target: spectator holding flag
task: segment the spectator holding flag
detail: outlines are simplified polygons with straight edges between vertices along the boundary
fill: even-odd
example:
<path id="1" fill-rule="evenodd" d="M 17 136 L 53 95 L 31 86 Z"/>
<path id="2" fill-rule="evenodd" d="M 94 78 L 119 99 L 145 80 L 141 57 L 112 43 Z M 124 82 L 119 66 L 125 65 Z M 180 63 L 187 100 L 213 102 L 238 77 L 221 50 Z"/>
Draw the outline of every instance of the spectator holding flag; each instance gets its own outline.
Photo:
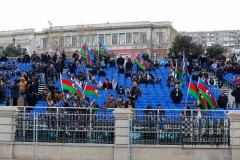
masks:
<path id="1" fill-rule="evenodd" d="M 175 87 L 171 92 L 170 96 L 172 99 L 173 103 L 178 104 L 180 104 L 183 97 L 183 93 L 182 92 L 179 88 L 178 84 L 176 84 Z"/>

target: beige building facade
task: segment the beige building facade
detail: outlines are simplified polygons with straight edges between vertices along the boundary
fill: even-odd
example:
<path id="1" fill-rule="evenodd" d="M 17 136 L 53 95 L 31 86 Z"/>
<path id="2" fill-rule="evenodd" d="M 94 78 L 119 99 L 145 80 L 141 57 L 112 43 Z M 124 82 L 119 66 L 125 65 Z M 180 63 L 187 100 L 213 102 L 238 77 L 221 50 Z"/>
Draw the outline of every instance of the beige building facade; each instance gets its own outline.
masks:
<path id="1" fill-rule="evenodd" d="M 135 22 L 113 23 L 97 24 L 81 25 L 59 26 L 52 26 L 43 29 L 39 32 L 36 33 L 34 29 L 30 29 L 7 31 L 0 32 L 0 54 L 2 49 L 9 45 L 20 45 L 27 50 L 30 54 L 35 51 L 40 54 L 45 51 L 52 52 L 56 49 L 60 50 L 65 50 L 65 52 L 70 54 L 77 50 L 81 47 L 85 41 L 91 49 L 98 50 L 98 40 L 100 40 L 109 50 L 117 55 L 128 56 L 134 57 L 139 52 L 146 52 L 154 56 L 165 57 L 168 50 L 170 48 L 175 37 L 179 33 L 172 27 L 172 23 L 167 21 L 165 22 L 153 22 L 145 21 L 143 22 Z"/>

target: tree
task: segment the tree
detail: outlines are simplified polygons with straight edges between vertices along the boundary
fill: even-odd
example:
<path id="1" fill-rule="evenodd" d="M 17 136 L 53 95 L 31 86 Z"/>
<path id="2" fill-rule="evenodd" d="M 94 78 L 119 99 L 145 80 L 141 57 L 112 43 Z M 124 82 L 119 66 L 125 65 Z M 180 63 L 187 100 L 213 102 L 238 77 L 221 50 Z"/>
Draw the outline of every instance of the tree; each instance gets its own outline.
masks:
<path id="1" fill-rule="evenodd" d="M 64 32 L 57 31 L 55 32 L 50 33 L 52 32 L 50 32 L 47 37 L 49 49 L 50 47 L 52 51 L 55 51 L 55 49 L 58 49 L 59 52 L 63 50 L 68 51 L 70 48 L 71 40 L 71 36 L 65 34 Z"/>
<path id="2" fill-rule="evenodd" d="M 193 58 L 197 58 L 198 56 L 199 55 L 203 53 L 204 51 L 204 49 L 202 45 L 201 44 L 197 44 L 193 42 L 192 41 L 192 37 L 180 35 L 177 35 L 174 40 L 173 44 L 171 48 L 169 48 L 169 51 L 168 56 L 171 56 L 172 52 L 173 53 L 177 54 L 178 52 L 182 52 L 184 51 L 186 55 L 187 57 L 191 51 L 192 55 L 193 53 Z"/>
<path id="3" fill-rule="evenodd" d="M 210 58 L 215 58 L 216 59 L 220 58 L 222 53 L 224 52 L 224 48 L 218 44 L 211 46 L 206 49 L 208 54 L 209 54 Z"/>
<path id="4" fill-rule="evenodd" d="M 4 54 L 8 57 L 16 57 L 16 56 L 25 54 L 26 50 L 26 48 L 22 48 L 21 45 L 17 45 L 17 47 L 13 46 L 15 45 L 9 45 L 11 46 L 7 46 L 4 50 L 3 48 L 2 54 Z"/>

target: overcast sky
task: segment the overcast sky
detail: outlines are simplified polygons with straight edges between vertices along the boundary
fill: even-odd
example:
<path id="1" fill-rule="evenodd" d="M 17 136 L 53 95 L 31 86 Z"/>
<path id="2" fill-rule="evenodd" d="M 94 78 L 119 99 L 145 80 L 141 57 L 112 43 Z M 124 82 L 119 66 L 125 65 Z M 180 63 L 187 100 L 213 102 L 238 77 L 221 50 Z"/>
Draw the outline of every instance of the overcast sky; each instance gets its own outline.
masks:
<path id="1" fill-rule="evenodd" d="M 53 26 L 57 26 L 81 24 L 90 24 L 112 22 L 150 21 L 171 21 L 175 29 L 179 31 L 203 31 L 240 29 L 240 0 L 168 0 L 164 1 L 160 0 L 0 0 L 1 7 L 0 10 L 0 31 L 33 28 L 37 31 L 41 31 L 44 28 L 49 28 L 48 21 L 52 22 Z"/>

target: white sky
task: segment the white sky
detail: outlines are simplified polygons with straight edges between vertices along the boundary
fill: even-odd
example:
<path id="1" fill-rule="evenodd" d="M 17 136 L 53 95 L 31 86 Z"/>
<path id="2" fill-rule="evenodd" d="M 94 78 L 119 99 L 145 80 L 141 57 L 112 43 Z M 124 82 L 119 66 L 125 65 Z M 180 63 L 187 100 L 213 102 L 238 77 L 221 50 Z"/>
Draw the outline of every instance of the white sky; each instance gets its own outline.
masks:
<path id="1" fill-rule="evenodd" d="M 49 26 L 47 22 L 52 21 L 53 26 L 57 26 L 81 24 L 90 24 L 112 22 L 150 21 L 169 21 L 173 22 L 173 27 L 179 31 L 203 31 L 240 29 L 240 0 L 160 0 L 0 0 L 0 31 L 33 28 L 37 31 L 41 31 L 44 28 L 48 28 Z"/>

